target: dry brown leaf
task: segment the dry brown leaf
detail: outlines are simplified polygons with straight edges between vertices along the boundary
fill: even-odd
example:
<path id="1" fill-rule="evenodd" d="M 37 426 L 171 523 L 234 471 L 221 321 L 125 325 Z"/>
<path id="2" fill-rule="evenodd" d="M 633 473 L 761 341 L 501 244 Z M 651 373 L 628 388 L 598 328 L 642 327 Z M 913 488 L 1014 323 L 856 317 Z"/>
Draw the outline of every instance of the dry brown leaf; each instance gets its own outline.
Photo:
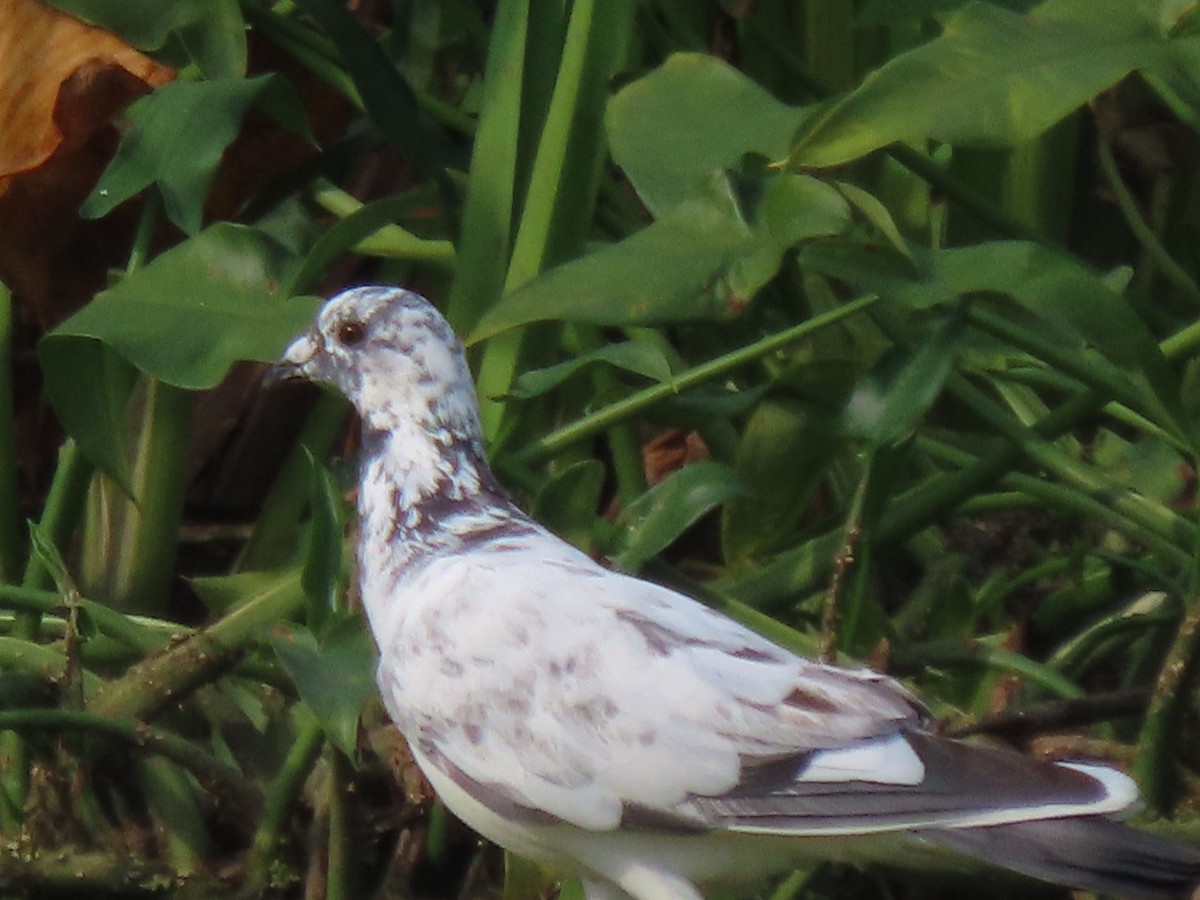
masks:
<path id="1" fill-rule="evenodd" d="M 33 0 L 0 0 L 0 173 L 0 219 L 5 225 L 0 243 L 0 279 L 12 289 L 26 318 L 48 328 L 79 307 L 105 283 L 106 270 L 127 255 L 131 222 L 128 215 L 109 217 L 104 223 L 82 222 L 76 212 L 115 150 L 118 134 L 109 121 L 133 100 L 172 78 L 175 72 L 149 58 L 113 34 L 81 22 Z"/>
<path id="2" fill-rule="evenodd" d="M 35 0 L 0 0 L 0 113 L 0 121 L 6 125 L 0 136 L 0 194 L 9 177 L 41 166 L 63 143 L 78 143 L 139 95 L 173 78 L 173 70 L 154 61 L 113 34 L 78 21 Z"/>
<path id="3" fill-rule="evenodd" d="M 648 485 L 652 486 L 660 482 L 673 472 L 692 462 L 708 460 L 710 456 L 707 446 L 698 432 L 672 428 L 662 432 L 644 444 L 642 450 L 644 475 Z"/>

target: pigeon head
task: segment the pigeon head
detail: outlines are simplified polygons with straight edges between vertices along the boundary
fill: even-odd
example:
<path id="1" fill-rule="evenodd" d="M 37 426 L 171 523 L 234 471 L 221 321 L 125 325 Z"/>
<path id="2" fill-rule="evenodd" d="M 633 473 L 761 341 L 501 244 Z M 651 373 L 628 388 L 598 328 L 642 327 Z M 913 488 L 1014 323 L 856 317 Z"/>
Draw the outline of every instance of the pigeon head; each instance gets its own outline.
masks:
<path id="1" fill-rule="evenodd" d="M 346 396 L 358 410 L 368 430 L 388 434 L 414 425 L 439 443 L 480 440 L 480 428 L 473 385 L 461 345 L 443 316 L 423 296 L 397 287 L 367 286 L 348 289 L 329 300 L 321 309 L 311 330 L 294 341 L 286 350 L 276 373 L 283 377 L 301 377 L 328 384 Z"/>

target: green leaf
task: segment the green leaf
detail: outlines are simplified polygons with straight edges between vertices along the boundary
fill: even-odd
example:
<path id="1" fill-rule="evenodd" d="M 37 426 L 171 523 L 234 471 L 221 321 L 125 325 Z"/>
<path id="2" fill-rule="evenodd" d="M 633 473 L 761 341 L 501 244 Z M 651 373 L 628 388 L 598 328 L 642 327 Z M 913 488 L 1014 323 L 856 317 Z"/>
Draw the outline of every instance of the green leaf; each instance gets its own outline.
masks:
<path id="1" fill-rule="evenodd" d="M 852 394 L 843 414 L 842 430 L 844 434 L 864 440 L 873 448 L 895 444 L 907 435 L 936 399 L 953 368 L 956 347 L 963 325 L 957 316 L 939 322 L 914 352 L 897 346 L 884 355 L 867 378 L 862 381 Z"/>
<path id="2" fill-rule="evenodd" d="M 1177 502 L 1186 489 L 1187 464 L 1181 455 L 1166 442 L 1149 436 L 1144 436 L 1134 442 L 1127 441 L 1109 429 L 1100 429 L 1092 443 L 1092 460 L 1112 481 L 1129 487 L 1144 496 L 1165 504 Z"/>
<path id="3" fill-rule="evenodd" d="M 876 293 L 915 310 L 956 304 L 959 296 L 988 293 L 1008 295 L 1049 325 L 1047 332 L 1065 337 L 1063 352 L 1079 356 L 1086 341 L 1104 357 L 1090 365 L 1096 376 L 1092 382 L 1112 384 L 1114 378 L 1124 381 L 1126 390 L 1118 395 L 1160 424 L 1184 436 L 1189 430 L 1176 380 L 1151 331 L 1127 300 L 1109 286 L 1110 278 L 1098 274 L 1069 255 L 1049 247 L 1024 241 L 1004 241 L 916 254 L 911 262 L 886 248 L 868 248 L 845 241 L 823 241 L 806 244 L 799 253 L 802 266 L 860 289 Z M 1072 375 L 1083 377 L 1087 361 L 1080 358 L 1080 369 Z"/>
<path id="4" fill-rule="evenodd" d="M 684 466 L 651 488 L 623 511 L 620 521 L 625 528 L 624 547 L 613 560 L 618 568 L 635 572 L 647 561 L 669 545 L 705 514 L 732 497 L 746 494 L 748 490 L 744 481 L 729 466 L 714 462 L 701 462 Z"/>
<path id="5" fill-rule="evenodd" d="M 1106 279 L 1068 255 L 1048 247 L 1026 242 L 1013 241 L 991 243 L 945 251 L 934 256 L 934 268 L 938 277 L 957 294 L 986 291 L 1008 294 L 1034 313 L 1050 321 L 1070 328 L 1099 350 L 1107 360 L 1123 369 L 1139 382 L 1148 384 L 1161 405 L 1161 412 L 1181 430 L 1187 418 L 1182 408 L 1177 381 L 1149 328 L 1124 297 L 1110 288 Z"/>
<path id="6" fill-rule="evenodd" d="M 396 145 L 422 174 L 439 184 L 448 193 L 450 189 L 444 162 L 449 153 L 442 135 L 426 123 L 418 107 L 416 94 L 402 74 L 388 58 L 379 43 L 347 8 L 330 0 L 297 0 L 297 5 L 315 20 L 334 43 L 368 113 L 385 137 Z"/>
<path id="7" fill-rule="evenodd" d="M 715 57 L 691 53 L 672 54 L 657 70 L 621 89 L 609 103 L 606 120 L 614 158 L 651 212 L 658 218 L 694 195 L 714 171 L 733 167 L 744 154 L 752 153 L 771 159 L 781 158 L 808 111 L 784 105 L 740 72 Z"/>
<path id="8" fill-rule="evenodd" d="M 328 469 L 310 456 L 311 472 L 311 514 L 302 580 L 302 584 L 309 601 L 308 620 L 310 627 L 320 634 L 338 608 L 342 582 L 344 549 L 341 493 Z"/>
<path id="9" fill-rule="evenodd" d="M 769 400 L 760 404 L 749 418 L 734 456 L 734 469 L 750 489 L 748 495 L 732 497 L 722 510 L 721 535 L 723 554 L 728 563 L 747 563 L 777 551 L 795 540 L 794 529 L 806 514 L 813 495 L 826 476 L 826 466 L 832 452 L 841 442 L 829 414 L 792 402 Z"/>
<path id="10" fill-rule="evenodd" d="M 847 228 L 851 220 L 850 206 L 838 190 L 812 177 L 781 173 L 767 179 L 763 187 L 763 195 L 755 206 L 753 218 L 754 241 L 743 257 L 734 263 L 727 279 L 729 292 L 735 297 L 750 298 L 777 273 L 787 251 L 793 246 L 809 239 L 837 235 Z"/>
<path id="11" fill-rule="evenodd" d="M 238 133 L 243 114 L 268 85 L 274 76 L 262 76 L 251 79 L 230 78 L 213 81 L 175 81 L 134 102 L 125 112 L 130 124 L 115 154 L 79 211 L 87 218 L 99 218 L 149 186 L 157 183 L 168 218 L 191 236 L 200 230 L 204 204 L 222 154 Z"/>
<path id="12" fill-rule="evenodd" d="M 362 704 L 376 692 L 374 677 L 375 663 L 374 647 L 359 616 L 347 616 L 329 627 L 319 643 L 311 631 L 296 625 L 279 626 L 272 632 L 271 643 L 281 663 L 292 679 L 302 700 L 310 707 L 329 740 L 352 760 L 356 755 L 358 722 Z"/>
<path id="13" fill-rule="evenodd" d="M 855 21 L 856 26 L 862 28 L 874 26 L 893 26 L 912 21 L 941 17 L 966 5 L 973 0 L 868 0 L 862 6 Z M 1026 12 L 1037 4 L 1037 0 L 987 0 L 994 5 L 1020 12 Z"/>
<path id="14" fill-rule="evenodd" d="M 950 143 L 1008 147 L 1032 139 L 1134 70 L 1145 68 L 1175 69 L 1175 52 L 1157 22 L 1157 0 L 1047 0 L 1026 16 L 986 3 L 970 3 L 950 19 L 940 37 L 899 56 L 870 74 L 858 88 L 820 116 L 808 119 L 789 157 L 794 166 L 821 167 L 841 164 L 898 141 L 928 138 Z M 1192 39 L 1178 38 L 1182 46 Z"/>
<path id="15" fill-rule="evenodd" d="M 129 469 L 130 449 L 127 438 L 129 432 L 127 410 L 138 372 L 123 358 L 98 340 L 91 338 L 74 338 L 60 343 L 48 336 L 39 344 L 38 351 L 46 393 L 62 425 L 76 441 L 85 457 L 98 469 L 108 474 L 127 495 L 132 493 L 132 481 Z"/>
<path id="16" fill-rule="evenodd" d="M 286 569 L 238 572 L 232 575 L 199 577 L 188 579 L 188 583 L 213 616 L 220 616 L 283 589 L 291 590 L 296 578 L 296 567 Z"/>
<path id="17" fill-rule="evenodd" d="M 546 393 L 588 366 L 598 363 L 606 363 L 620 369 L 638 374 L 657 382 L 667 382 L 671 376 L 670 365 L 659 349 L 645 341 L 629 341 L 616 344 L 607 345 L 584 355 L 546 368 L 528 371 L 520 375 L 510 394 L 514 398 L 525 399 Z"/>
<path id="18" fill-rule="evenodd" d="M 169 250 L 96 297 L 94 301 L 59 326 L 38 345 L 42 367 L 58 384 L 100 396 L 100 373 L 94 364 L 80 368 L 78 356 L 86 342 L 100 341 L 141 371 L 179 388 L 198 389 L 216 386 L 234 362 L 241 360 L 275 361 L 287 342 L 308 327 L 320 301 L 315 298 L 285 298 L 279 291 L 295 264 L 295 258 L 259 230 L 223 222 Z M 56 409 L 66 408 L 69 399 L 51 390 Z"/>
<path id="19" fill-rule="evenodd" d="M 565 539 L 586 551 L 592 547 L 606 476 L 605 466 L 599 461 L 594 459 L 584 459 L 567 466 L 540 489 L 535 499 L 532 512 L 537 520 Z"/>
<path id="20" fill-rule="evenodd" d="M 515 327 L 539 321 L 554 320 L 607 325 L 628 325 L 727 317 L 744 302 L 731 294 L 725 279 L 734 263 L 755 246 L 749 227 L 733 213 L 708 203 L 689 204 L 619 243 L 553 269 L 503 299 L 485 314 L 468 342 L 474 343 Z"/>
<path id="21" fill-rule="evenodd" d="M 59 550 L 43 527 L 31 521 L 29 525 L 30 544 L 33 554 L 49 575 L 59 594 L 65 599 L 79 600 L 79 591 Z"/>
<path id="22" fill-rule="evenodd" d="M 247 58 L 246 23 L 237 0 L 172 0 L 160 3 L 147 3 L 142 0 L 53 0 L 51 5 L 81 20 L 118 34 L 131 44 L 145 50 L 157 50 L 165 48 L 173 35 L 179 43 L 170 47 L 172 57 L 177 55 L 177 47 L 181 47 L 202 75 L 207 79 L 236 78 L 245 75 Z M 179 64 L 173 57 L 170 62 Z"/>
<path id="23" fill-rule="evenodd" d="M 885 205 L 873 195 L 859 187 L 847 182 L 837 182 L 837 188 L 858 213 L 864 217 L 881 235 L 886 238 L 893 248 L 904 256 L 911 258 L 911 252 L 907 242 L 901 234 L 891 214 Z"/>
<path id="24" fill-rule="evenodd" d="M 332 262 L 358 244 L 412 211 L 413 199 L 408 194 L 382 198 L 367 204 L 334 224 L 316 241 L 305 257 L 303 262 L 290 281 L 285 293 L 294 294 L 308 289 L 324 274 Z M 399 231 L 399 235 L 411 238 L 415 247 L 425 242 L 405 231 Z"/>
<path id="25" fill-rule="evenodd" d="M 246 24 L 237 0 L 203 0 L 201 14 L 187 22 L 179 31 L 180 42 L 205 79 L 241 78 L 246 75 L 247 57 Z M 173 0 L 165 6 L 179 6 L 178 0 Z"/>
<path id="26" fill-rule="evenodd" d="M 496 7 L 483 80 L 479 122 L 476 129 L 462 214 L 462 227 L 457 245 L 458 265 L 444 312 L 457 333 L 463 334 L 476 324 L 483 310 L 502 294 L 508 267 L 514 226 L 513 217 L 521 177 L 518 173 L 522 126 L 522 108 L 527 102 L 529 82 L 536 79 L 536 70 L 530 76 L 526 52 L 529 32 L 535 28 L 528 0 L 512 0 Z M 541 50 L 550 51 L 555 45 L 547 43 Z M 526 130 L 533 115 L 525 114 Z M 543 26 L 557 23 L 542 21 Z"/>

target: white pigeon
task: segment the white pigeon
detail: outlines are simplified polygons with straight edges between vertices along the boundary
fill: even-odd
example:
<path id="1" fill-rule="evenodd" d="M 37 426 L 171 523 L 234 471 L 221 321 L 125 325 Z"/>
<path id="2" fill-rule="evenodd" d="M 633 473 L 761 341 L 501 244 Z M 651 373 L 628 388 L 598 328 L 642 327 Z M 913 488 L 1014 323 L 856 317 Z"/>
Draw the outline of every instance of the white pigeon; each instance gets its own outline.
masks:
<path id="1" fill-rule="evenodd" d="M 378 684 L 388 711 L 448 809 L 484 836 L 513 852 L 581 877 L 589 900 L 700 900 L 700 885 L 739 883 L 824 860 L 927 866 L 978 859 L 1056 883 L 1136 897 L 1187 897 L 1200 879 L 1200 851 L 1136 831 L 1107 818 L 1137 805 L 1137 790 L 1125 775 L 1099 764 L 1034 762 L 1015 752 L 941 738 L 929 732 L 927 712 L 909 691 L 884 675 L 809 662 L 674 590 L 606 569 L 526 516 L 507 496 L 487 466 L 472 380 L 460 345 L 446 321 L 425 298 L 397 287 L 369 286 L 347 290 L 326 303 L 311 330 L 287 348 L 280 373 L 327 383 L 351 399 L 362 420 L 358 563 L 361 595 L 380 654 Z"/>

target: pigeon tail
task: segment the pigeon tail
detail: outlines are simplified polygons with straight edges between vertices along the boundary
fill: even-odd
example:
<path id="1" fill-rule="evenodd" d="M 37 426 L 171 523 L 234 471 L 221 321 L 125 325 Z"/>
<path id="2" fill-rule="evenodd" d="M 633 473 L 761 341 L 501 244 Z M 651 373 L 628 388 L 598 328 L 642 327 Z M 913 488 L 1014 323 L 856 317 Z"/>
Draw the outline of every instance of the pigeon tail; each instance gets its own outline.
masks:
<path id="1" fill-rule="evenodd" d="M 937 828 L 914 831 L 919 838 L 978 860 L 1047 881 L 1070 885 L 1080 889 L 1146 900 L 1177 900 L 1200 897 L 1200 851 L 1103 817 L 1071 817 L 965 829 Z"/>

